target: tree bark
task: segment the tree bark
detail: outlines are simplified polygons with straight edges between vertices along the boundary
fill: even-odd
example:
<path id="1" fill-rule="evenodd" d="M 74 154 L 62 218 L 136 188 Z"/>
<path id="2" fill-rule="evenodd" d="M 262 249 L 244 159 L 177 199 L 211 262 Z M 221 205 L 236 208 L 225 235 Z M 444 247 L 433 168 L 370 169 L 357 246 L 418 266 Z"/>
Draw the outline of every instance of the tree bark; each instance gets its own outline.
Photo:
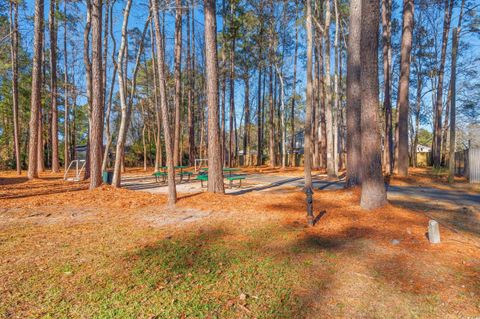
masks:
<path id="1" fill-rule="evenodd" d="M 51 0 L 50 3 L 49 24 L 50 42 L 50 87 L 51 109 L 51 134 L 52 138 L 51 142 L 52 152 L 51 164 L 52 172 L 56 173 L 59 172 L 58 145 L 58 119 L 57 96 L 57 29 L 57 25 L 55 20 L 56 10 L 56 0 Z"/>
<path id="2" fill-rule="evenodd" d="M 45 156 L 44 131 L 44 122 L 48 122 L 48 118 L 45 114 L 43 108 L 43 104 L 44 103 L 40 102 L 39 109 L 38 137 L 37 148 L 37 169 L 39 173 L 45 172 L 44 154 Z M 45 80 L 46 82 L 46 59 L 45 32 L 45 28 L 42 32 L 42 41 L 43 45 L 41 59 L 41 75 L 42 73 L 41 80 L 41 91 L 47 91 Z"/>
<path id="3" fill-rule="evenodd" d="M 438 80 L 436 94 L 436 98 L 434 114 L 434 128 L 432 153 L 433 157 L 433 163 L 434 167 L 440 167 L 441 163 L 441 152 L 442 122 L 443 98 L 443 89 L 444 73 L 448 41 L 448 37 L 454 0 L 445 0 L 445 8 L 443 30 L 442 38 L 441 59 L 438 72 Z"/>
<path id="4" fill-rule="evenodd" d="M 291 165 L 292 167 L 296 166 L 295 155 L 294 151 L 295 149 L 295 111 L 296 91 L 297 71 L 298 49 L 298 26 L 295 22 L 295 37 L 294 60 L 293 71 L 292 90 L 292 94 L 291 101 L 292 99 L 290 119 L 291 123 Z M 295 0 L 295 14 L 296 20 L 298 17 L 298 5 L 297 0 Z"/>
<path id="5" fill-rule="evenodd" d="M 361 115 L 361 126 L 362 164 L 363 168 L 362 177 L 362 186 L 360 206 L 364 209 L 371 210 L 382 206 L 387 203 L 386 192 L 382 171 L 380 140 L 377 114 L 379 104 L 378 61 L 378 31 L 380 11 L 378 0 L 363 0 L 361 6 L 362 17 L 361 42 L 361 99 L 362 110 Z"/>
<path id="6" fill-rule="evenodd" d="M 175 174 L 173 154 L 173 145 L 172 141 L 168 113 L 165 71 L 164 64 L 165 66 L 164 55 L 164 41 L 160 28 L 158 13 L 157 0 L 150 0 L 151 8 L 151 13 L 154 19 L 157 61 L 160 99 L 160 105 L 162 112 L 162 119 L 164 130 L 164 135 L 168 173 L 168 205 L 172 208 L 176 202 L 176 195 Z"/>
<path id="7" fill-rule="evenodd" d="M 40 115 L 41 99 L 41 92 L 42 74 L 41 69 L 43 46 L 43 30 L 44 0 L 36 0 L 35 3 L 34 30 L 34 49 L 32 67 L 32 88 L 30 113 L 29 132 L 29 139 L 28 172 L 27 174 L 29 179 L 38 178 L 38 169 L 37 165 L 38 147 L 39 149 L 38 140 L 39 133 L 38 131 L 39 121 L 41 121 Z"/>
<path id="8" fill-rule="evenodd" d="M 69 87 L 68 80 L 69 82 L 68 71 L 68 62 L 67 39 L 67 35 L 68 31 L 67 26 L 67 0 L 64 0 L 64 36 L 63 40 L 64 54 L 64 170 L 66 171 L 70 162 L 70 150 L 69 145 L 70 141 L 69 136 L 69 123 L 70 119 L 69 100 Z"/>
<path id="9" fill-rule="evenodd" d="M 285 168 L 287 164 L 286 137 L 286 129 L 285 114 L 284 91 L 284 84 L 283 75 L 277 65 L 276 68 L 277 73 L 280 83 L 280 120 L 281 126 L 280 124 L 281 146 L 281 153 L 282 159 L 281 164 L 282 162 L 282 168 Z"/>
<path id="10" fill-rule="evenodd" d="M 102 36 L 102 12 L 103 4 L 102 0 L 92 0 L 92 88 L 92 104 L 90 136 L 90 146 L 89 150 L 90 154 L 90 189 L 94 189 L 102 184 L 102 173 L 103 135 L 103 119 L 104 115 L 103 94 L 103 89 Z"/>
<path id="11" fill-rule="evenodd" d="M 231 167 L 235 163 L 234 158 L 234 149 L 233 151 L 235 133 L 234 128 L 235 102 L 234 96 L 235 84 L 235 56 L 236 34 L 236 30 L 234 24 L 235 7 L 235 3 L 231 3 L 230 8 L 230 29 L 231 27 L 230 34 L 231 38 L 230 51 L 230 68 L 229 73 L 230 77 L 229 82 L 229 102 L 230 106 L 229 115 L 229 145 L 228 162 L 228 166 Z"/>
<path id="12" fill-rule="evenodd" d="M 153 25 L 153 21 L 150 21 L 150 31 L 152 64 L 153 84 L 153 92 L 155 111 L 156 127 L 155 154 L 155 158 L 154 171 L 157 172 L 160 170 L 160 166 L 162 166 L 163 161 L 161 139 L 161 121 L 162 123 L 161 114 L 161 108 L 159 104 L 158 90 L 158 86 L 157 63 L 155 55 L 155 47 Z"/>
<path id="13" fill-rule="evenodd" d="M 109 157 L 109 153 L 112 141 L 112 134 L 110 124 L 110 119 L 112 107 L 113 99 L 113 92 L 115 85 L 115 79 L 118 68 L 118 65 L 115 59 L 116 47 L 116 42 L 113 31 L 113 19 L 109 19 L 110 26 L 110 33 L 112 40 L 112 50 L 111 57 L 113 65 L 112 76 L 108 99 L 107 104 L 105 124 L 106 128 L 106 143 L 103 157 L 102 168 L 102 172 L 106 170 L 108 165 Z M 110 11 L 110 16 L 114 17 L 113 16 L 113 8 L 114 2 L 108 7 Z"/>
<path id="14" fill-rule="evenodd" d="M 307 0 L 306 5 L 306 21 L 307 43 L 306 53 L 307 55 L 306 75 L 307 79 L 306 105 L 305 122 L 305 131 L 304 135 L 305 140 L 304 147 L 304 163 L 305 185 L 305 192 L 313 192 L 312 183 L 312 152 L 311 148 L 312 126 L 313 97 L 312 76 L 312 57 L 313 41 L 311 0 Z M 307 219 L 309 225 L 313 225 L 313 215 L 309 209 Z"/>
<path id="15" fill-rule="evenodd" d="M 455 28 L 452 31 L 452 36 L 453 40 L 452 45 L 452 56 L 450 88 L 451 93 L 450 108 L 450 125 L 449 158 L 449 174 L 448 179 L 449 183 L 453 183 L 455 174 L 455 157 L 456 135 L 456 68 L 457 56 L 459 31 L 459 29 Z M 462 4 L 462 10 L 463 8 L 463 2 Z"/>
<path id="16" fill-rule="evenodd" d="M 334 146 L 334 138 L 333 115 L 331 95 L 331 86 L 330 63 L 330 37 L 331 9 L 330 0 L 326 0 L 325 29 L 325 82 L 326 99 L 325 103 L 326 105 L 325 109 L 326 125 L 327 163 L 327 173 L 329 177 L 336 177 L 335 161 Z"/>
<path id="17" fill-rule="evenodd" d="M 416 96 L 415 119 L 415 136 L 413 141 L 412 152 L 412 158 L 413 167 L 416 167 L 417 163 L 417 153 L 416 151 L 418 143 L 418 135 L 420 124 L 420 119 L 421 103 L 423 84 L 422 73 L 420 68 L 417 68 L 417 81 Z"/>
<path id="18" fill-rule="evenodd" d="M 187 103 L 187 110 L 188 132 L 189 132 L 188 139 L 189 164 L 190 166 L 194 165 L 195 155 L 195 138 L 194 115 L 195 111 L 193 101 L 193 71 L 191 59 L 191 30 L 190 26 L 191 22 L 190 17 L 190 7 L 187 11 L 187 70 L 188 74 Z"/>
<path id="19" fill-rule="evenodd" d="M 20 150 L 19 130 L 18 113 L 18 101 L 19 103 L 18 94 L 18 33 L 19 35 L 18 26 L 18 3 L 15 1 L 10 1 L 10 22 L 11 44 L 12 90 L 12 113 L 13 117 L 14 139 L 14 151 L 15 155 L 16 171 L 19 176 L 21 173 Z"/>
<path id="20" fill-rule="evenodd" d="M 275 154 L 275 141 L 274 136 L 275 132 L 274 119 L 274 104 L 273 97 L 274 93 L 273 86 L 273 66 L 270 66 L 269 75 L 269 151 L 270 163 L 270 167 L 275 167 L 276 165 Z"/>
<path id="21" fill-rule="evenodd" d="M 206 94 L 208 110 L 208 162 L 209 166 L 208 173 L 208 191 L 212 193 L 224 193 L 223 173 L 220 146 L 219 121 L 218 88 L 218 66 L 216 28 L 216 5 L 215 0 L 204 0 L 204 25 L 205 47 L 206 87 Z"/>
<path id="22" fill-rule="evenodd" d="M 250 121 L 250 88 L 249 69 L 247 68 L 244 78 L 245 96 L 245 101 L 244 99 L 245 107 L 244 131 L 243 144 L 244 166 L 249 166 L 250 164 Z"/>
<path id="23" fill-rule="evenodd" d="M 84 41 L 83 54 L 84 62 L 86 74 L 86 92 L 88 103 L 88 128 L 87 149 L 86 162 L 85 179 L 90 178 L 90 144 L 91 144 L 90 140 L 91 136 L 90 132 L 92 123 L 91 124 L 92 116 L 92 68 L 90 54 L 90 37 L 91 25 L 92 7 L 91 0 L 86 0 L 87 11 L 86 14 L 86 23 L 85 25 L 83 43 Z"/>
<path id="24" fill-rule="evenodd" d="M 120 46 L 118 54 L 117 65 L 119 66 L 118 71 L 118 79 L 119 85 L 118 85 L 120 105 L 121 112 L 120 117 L 120 123 L 116 146 L 115 159 L 112 183 L 113 186 L 117 187 L 121 187 L 121 169 L 122 159 L 124 155 L 124 151 L 128 127 L 128 123 L 130 119 L 130 111 L 127 93 L 127 83 L 128 79 L 125 73 L 128 69 L 128 57 L 125 57 L 127 48 L 126 48 L 128 41 L 128 23 L 132 0 L 128 0 L 123 11 L 122 33 Z"/>
<path id="25" fill-rule="evenodd" d="M 340 22 L 339 15 L 338 0 L 334 0 L 335 16 L 335 26 L 334 49 L 334 68 L 335 66 L 334 75 L 334 101 L 333 120 L 334 148 L 334 167 L 335 175 L 338 176 L 340 154 L 339 145 L 340 147 L 340 136 L 339 132 L 340 128 L 339 126 L 340 104 L 339 100 L 340 96 L 339 85 L 340 87 L 339 78 L 339 50 L 338 48 L 339 44 L 339 40 Z"/>
<path id="26" fill-rule="evenodd" d="M 384 144 L 384 165 L 386 174 L 389 175 L 392 173 L 393 163 L 393 142 L 392 119 L 391 92 L 390 94 L 391 82 L 391 68 L 389 54 L 391 50 L 391 12 L 392 0 L 382 0 L 382 26 L 383 48 L 383 63 L 384 85 L 384 105 L 385 121 Z"/>
<path id="27" fill-rule="evenodd" d="M 347 104 L 346 108 L 347 124 L 347 159 L 346 180 L 345 187 L 347 188 L 356 186 L 361 184 L 361 161 L 362 157 L 361 148 L 361 114 L 362 110 L 361 101 L 361 45 L 360 41 L 361 37 L 361 16 L 362 12 L 361 10 L 362 0 L 350 0 L 350 16 L 348 42 L 347 71 Z"/>
<path id="28" fill-rule="evenodd" d="M 259 66 L 258 74 L 259 72 L 258 79 L 258 88 L 257 111 L 257 166 L 261 166 L 263 163 L 263 147 L 262 120 L 262 70 Z"/>
<path id="29" fill-rule="evenodd" d="M 398 161 L 396 164 L 397 175 L 401 176 L 407 176 L 408 174 L 409 159 L 408 142 L 408 123 L 409 101 L 410 60 L 412 44 L 412 36 L 414 24 L 414 0 L 404 0 L 403 5 L 403 26 L 401 50 L 400 73 L 398 96 L 398 110 L 399 114 L 398 121 Z"/>
<path id="30" fill-rule="evenodd" d="M 182 48 L 182 0 L 176 0 L 175 3 L 176 8 L 175 23 L 175 42 L 174 65 L 175 98 L 174 100 L 175 104 L 175 115 L 174 142 L 174 165 L 180 165 L 181 158 L 180 149 L 180 115 L 181 93 L 181 70 Z"/>

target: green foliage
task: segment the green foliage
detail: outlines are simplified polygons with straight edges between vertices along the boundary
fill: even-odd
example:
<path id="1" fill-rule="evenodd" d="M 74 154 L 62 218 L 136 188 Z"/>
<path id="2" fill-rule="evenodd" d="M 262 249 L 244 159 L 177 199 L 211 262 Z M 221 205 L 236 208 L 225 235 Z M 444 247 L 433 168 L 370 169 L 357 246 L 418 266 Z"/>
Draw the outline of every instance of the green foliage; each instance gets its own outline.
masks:
<path id="1" fill-rule="evenodd" d="M 425 146 L 429 146 L 432 144 L 432 140 L 433 136 L 431 132 L 430 132 L 425 129 L 421 128 L 418 133 L 418 143 Z"/>

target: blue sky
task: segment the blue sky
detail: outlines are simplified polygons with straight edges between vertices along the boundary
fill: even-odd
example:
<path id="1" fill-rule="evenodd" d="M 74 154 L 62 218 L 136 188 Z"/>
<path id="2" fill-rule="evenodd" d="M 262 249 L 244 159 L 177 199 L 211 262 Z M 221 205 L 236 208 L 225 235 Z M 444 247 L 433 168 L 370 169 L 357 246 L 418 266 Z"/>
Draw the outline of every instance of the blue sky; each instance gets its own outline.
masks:
<path id="1" fill-rule="evenodd" d="M 26 10 L 21 11 L 20 25 L 23 38 L 24 47 L 31 49 L 33 30 L 33 22 L 31 18 L 34 0 L 25 0 Z M 142 29 L 148 13 L 148 2 L 144 0 L 140 1 L 133 1 L 129 24 L 129 28 L 137 27 Z M 83 63 L 83 22 L 78 24 L 75 32 L 69 31 L 69 40 L 73 40 L 75 44 L 75 48 L 70 48 L 78 51 L 79 66 L 76 78 L 84 82 L 85 75 L 81 66 Z M 167 64 L 171 69 L 173 66 L 173 45 L 174 23 L 174 10 L 168 10 L 166 13 L 166 53 Z M 122 12 L 125 2 L 124 0 L 117 0 L 114 9 L 113 19 L 114 25 L 114 30 L 117 40 L 117 49 L 119 44 L 120 32 L 123 16 Z M 475 35 L 466 35 L 461 39 L 471 44 L 470 52 L 462 52 L 466 59 L 479 56 L 480 39 Z M 244 102 L 244 91 L 242 82 L 237 80 L 235 94 L 235 103 L 237 107 L 237 122 L 241 121 L 240 120 Z M 299 49 L 299 69 L 297 75 L 297 93 L 304 96 L 304 85 L 305 73 L 304 62 L 300 57 L 304 50 L 301 46 Z M 203 37 L 203 15 L 200 1 L 195 10 L 197 38 Z M 85 19 L 85 7 L 82 1 L 76 5 L 75 14 Z M 393 15 L 401 22 L 401 6 L 397 5 Z M 458 8 L 455 8 L 453 15 L 452 26 L 456 26 L 458 17 Z M 49 0 L 45 4 L 45 13 L 46 23 L 48 23 Z M 254 110 L 256 106 L 255 91 L 252 89 L 251 98 Z M 59 45 L 63 39 L 63 26 L 59 26 Z M 289 56 L 290 62 L 287 59 L 285 70 L 290 70 L 287 68 L 293 64 L 293 56 Z M 301 27 L 301 31 L 299 39 L 302 46 L 305 42 L 304 33 Z M 222 25 L 221 16 L 217 16 L 217 27 L 220 32 Z M 427 105 L 431 104 L 431 96 L 427 93 L 424 102 Z M 393 42 L 398 44 L 400 41 L 400 33 L 393 38 Z M 398 68 L 398 61 L 394 61 L 393 69 Z M 430 130 L 430 124 L 427 123 L 422 126 Z M 449 58 L 450 53 L 448 53 L 447 60 L 447 65 L 449 68 Z M 63 10 L 63 0 L 60 3 L 60 9 Z M 287 90 L 286 97 L 290 96 L 290 90 Z M 252 88 L 256 85 L 256 81 L 252 81 Z M 74 6 L 70 4 L 69 8 L 74 11 Z M 288 32 L 294 33 L 293 26 Z M 447 85 L 449 77 L 447 75 L 445 85 Z M 80 103 L 85 102 L 85 99 L 79 101 Z M 184 38 L 186 32 L 184 24 Z M 332 57 L 332 70 L 334 61 Z M 439 32 L 441 32 L 441 26 L 439 26 Z M 394 73 L 398 73 L 398 70 L 394 70 Z M 201 49 L 197 45 L 197 50 Z M 60 64 L 61 69 L 64 64 Z M 412 85 L 411 90 L 415 89 Z"/>

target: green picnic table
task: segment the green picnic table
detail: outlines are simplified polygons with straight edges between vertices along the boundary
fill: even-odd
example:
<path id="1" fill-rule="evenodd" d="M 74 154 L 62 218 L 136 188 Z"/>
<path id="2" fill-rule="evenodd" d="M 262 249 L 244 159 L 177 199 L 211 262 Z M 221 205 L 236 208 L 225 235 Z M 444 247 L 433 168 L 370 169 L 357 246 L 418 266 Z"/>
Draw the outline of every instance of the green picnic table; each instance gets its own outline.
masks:
<path id="1" fill-rule="evenodd" d="M 240 170 L 239 168 L 223 168 L 223 172 L 226 173 L 228 173 L 229 176 L 232 176 L 232 173 L 237 171 L 241 171 Z M 199 170 L 203 173 L 208 172 L 208 168 L 203 168 Z"/>
<path id="2" fill-rule="evenodd" d="M 241 170 L 238 168 L 223 168 L 223 172 L 226 173 L 228 173 L 231 178 L 233 172 L 236 172 Z"/>
<path id="3" fill-rule="evenodd" d="M 224 177 L 229 181 L 229 187 L 232 188 L 233 186 L 233 182 L 235 181 L 239 181 L 239 187 L 241 187 L 242 180 L 243 180 L 247 179 L 245 175 L 234 175 L 231 173 L 236 172 L 241 170 L 238 168 L 223 168 L 223 172 L 228 174 L 229 175 Z M 201 182 L 201 186 L 203 187 L 203 181 L 208 182 L 208 176 L 206 173 L 208 172 L 208 168 L 203 168 L 201 169 L 200 170 L 200 174 L 194 179 L 202 181 Z"/>
<path id="4" fill-rule="evenodd" d="M 180 171 L 178 175 L 180 176 L 180 182 L 182 182 L 184 176 L 187 176 L 189 182 L 190 178 L 193 174 L 192 172 L 186 172 L 183 170 L 189 167 L 187 166 L 180 165 L 173 168 L 176 170 L 180 170 Z M 168 169 L 168 166 L 161 166 L 160 168 L 162 169 L 165 174 L 166 174 L 166 170 Z"/>
<path id="5" fill-rule="evenodd" d="M 162 182 L 165 182 L 166 180 L 167 173 L 165 172 L 158 171 L 160 172 L 154 172 L 152 175 L 155 177 L 157 184 L 159 181 L 160 176 L 162 178 Z"/>

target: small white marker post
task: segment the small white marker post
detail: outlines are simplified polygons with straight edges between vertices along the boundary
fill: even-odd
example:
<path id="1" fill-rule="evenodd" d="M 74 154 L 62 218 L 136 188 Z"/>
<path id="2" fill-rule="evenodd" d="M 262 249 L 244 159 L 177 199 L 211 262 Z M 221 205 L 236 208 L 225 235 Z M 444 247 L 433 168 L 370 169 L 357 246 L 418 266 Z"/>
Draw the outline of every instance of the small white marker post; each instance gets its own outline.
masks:
<path id="1" fill-rule="evenodd" d="M 430 220 L 429 223 L 428 231 L 428 235 L 430 243 L 435 244 L 441 243 L 440 242 L 440 233 L 439 226 L 438 222 L 434 220 Z"/>

